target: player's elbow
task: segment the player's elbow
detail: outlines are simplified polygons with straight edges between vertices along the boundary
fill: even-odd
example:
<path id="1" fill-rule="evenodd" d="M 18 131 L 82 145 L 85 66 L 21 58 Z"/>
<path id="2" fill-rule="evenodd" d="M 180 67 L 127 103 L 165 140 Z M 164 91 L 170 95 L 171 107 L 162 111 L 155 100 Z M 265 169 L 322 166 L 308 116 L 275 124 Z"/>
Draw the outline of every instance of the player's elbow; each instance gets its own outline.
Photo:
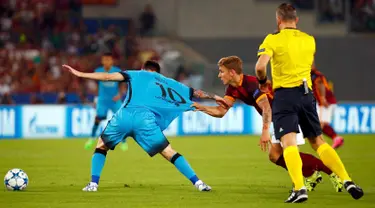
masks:
<path id="1" fill-rule="evenodd" d="M 115 81 L 116 79 L 115 73 L 108 73 L 107 75 L 106 73 L 104 77 L 105 81 Z"/>
<path id="2" fill-rule="evenodd" d="M 219 118 L 225 117 L 223 116 L 226 114 L 218 113 L 214 115 L 214 117 Z"/>
<path id="3" fill-rule="evenodd" d="M 228 110 L 220 107 L 219 107 L 218 111 L 215 116 L 215 117 L 220 118 L 224 117 L 227 111 Z"/>
<path id="4" fill-rule="evenodd" d="M 104 79 L 106 80 L 104 81 L 111 81 L 111 76 L 110 75 L 106 75 Z"/>
<path id="5" fill-rule="evenodd" d="M 265 71 L 266 67 L 267 66 L 263 64 L 259 62 L 258 62 L 255 67 L 255 70 L 258 74 L 258 72 L 262 72 Z"/>
<path id="6" fill-rule="evenodd" d="M 262 106 L 262 111 L 265 112 L 272 112 L 271 107 L 269 103 L 266 104 Z"/>

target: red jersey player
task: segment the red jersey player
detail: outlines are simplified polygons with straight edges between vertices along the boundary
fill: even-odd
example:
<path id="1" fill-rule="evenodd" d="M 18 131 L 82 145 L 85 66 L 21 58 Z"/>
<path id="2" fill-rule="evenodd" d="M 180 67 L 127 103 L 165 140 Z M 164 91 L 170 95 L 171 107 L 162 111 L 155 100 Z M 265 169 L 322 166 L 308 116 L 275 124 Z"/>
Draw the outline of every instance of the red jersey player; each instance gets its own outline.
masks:
<path id="1" fill-rule="evenodd" d="M 226 101 L 229 107 L 227 108 L 220 106 L 205 106 L 198 103 L 194 103 L 194 107 L 198 110 L 215 117 L 223 117 L 236 100 L 241 100 L 246 104 L 255 107 L 255 108 L 263 118 L 263 127 L 260 142 L 261 149 L 265 152 L 268 148 L 268 144 L 271 142 L 269 153 L 269 160 L 277 165 L 286 169 L 286 166 L 283 155 L 283 150 L 279 141 L 272 135 L 272 143 L 270 137 L 270 132 L 269 128 L 272 127 L 271 121 L 272 113 L 270 104 L 273 98 L 271 89 L 269 93 L 262 92 L 258 87 L 259 85 L 256 77 L 248 75 L 244 75 L 242 71 L 242 60 L 236 56 L 231 56 L 220 59 L 218 63 L 219 67 L 219 72 L 218 76 L 222 81 L 224 85 L 228 85 L 224 98 Z M 306 187 L 311 191 L 319 183 L 322 177 L 318 171 L 322 171 L 331 176 L 330 178 L 337 192 L 341 191 L 343 185 L 339 178 L 317 158 L 312 155 L 300 152 L 300 154 L 303 164 L 303 173 L 306 178 Z M 297 134 L 297 144 L 301 145 L 305 143 L 302 133 Z"/>
<path id="2" fill-rule="evenodd" d="M 323 133 L 329 137 L 333 140 L 332 148 L 337 148 L 343 145 L 344 139 L 340 136 L 338 136 L 330 124 L 332 120 L 333 114 L 337 105 L 336 99 L 332 91 L 329 86 L 325 76 L 313 66 L 311 73 L 311 77 L 313 84 L 313 92 L 318 104 L 317 109 Z"/>

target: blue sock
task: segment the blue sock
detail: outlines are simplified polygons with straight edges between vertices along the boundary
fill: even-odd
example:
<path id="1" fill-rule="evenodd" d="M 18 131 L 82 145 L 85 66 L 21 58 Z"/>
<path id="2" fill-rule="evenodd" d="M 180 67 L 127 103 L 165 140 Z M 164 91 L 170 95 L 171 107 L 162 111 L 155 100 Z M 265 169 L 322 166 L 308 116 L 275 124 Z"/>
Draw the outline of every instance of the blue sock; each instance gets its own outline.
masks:
<path id="1" fill-rule="evenodd" d="M 183 156 L 178 153 L 176 153 L 171 159 L 171 163 L 173 163 L 178 170 L 187 178 L 194 184 L 199 180 L 194 171 L 191 167 L 187 161 Z"/>
<path id="2" fill-rule="evenodd" d="M 99 184 L 99 181 L 101 173 L 105 163 L 107 151 L 100 149 L 96 149 L 92 158 L 91 176 L 91 182 L 95 182 L 95 183 Z"/>

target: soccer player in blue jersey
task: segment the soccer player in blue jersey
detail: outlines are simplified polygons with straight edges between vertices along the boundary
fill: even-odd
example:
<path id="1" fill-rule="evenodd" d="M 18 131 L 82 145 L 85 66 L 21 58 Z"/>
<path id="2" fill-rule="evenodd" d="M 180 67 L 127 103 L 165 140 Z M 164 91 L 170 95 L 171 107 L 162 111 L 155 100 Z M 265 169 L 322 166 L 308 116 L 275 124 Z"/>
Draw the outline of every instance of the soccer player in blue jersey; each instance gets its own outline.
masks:
<path id="1" fill-rule="evenodd" d="M 91 134 L 91 138 L 86 142 L 84 148 L 87 149 L 92 149 L 95 144 L 96 138 L 96 133 L 98 128 L 101 121 L 106 119 L 108 111 L 110 110 L 115 114 L 121 105 L 121 100 L 123 93 L 121 92 L 119 82 L 110 82 L 98 81 L 98 95 L 96 105 L 96 113 L 95 122 L 93 126 Z M 106 53 L 102 55 L 101 60 L 102 66 L 95 69 L 95 72 L 108 73 L 113 73 L 120 72 L 121 69 L 113 65 L 113 59 L 111 53 Z M 128 148 L 127 143 L 123 142 L 120 148 L 125 151 Z"/>
<path id="2" fill-rule="evenodd" d="M 105 129 L 101 135 L 92 158 L 91 181 L 82 191 L 97 191 L 100 177 L 106 158 L 107 150 L 113 150 L 117 144 L 129 136 L 133 138 L 151 157 L 159 153 L 166 159 L 172 163 L 199 191 L 210 191 L 212 188 L 200 180 L 185 158 L 173 149 L 164 135 L 163 130 L 167 128 L 170 123 L 183 112 L 193 110 L 191 101 L 192 97 L 207 99 L 212 99 L 221 105 L 226 106 L 225 100 L 219 96 L 190 88 L 172 79 L 165 77 L 159 73 L 161 68 L 157 62 L 149 61 L 148 68 L 138 71 L 126 71 L 115 73 L 82 73 L 66 65 L 62 66 L 69 69 L 71 73 L 79 77 L 104 81 L 128 82 L 128 94 L 121 107 L 108 123 Z"/>

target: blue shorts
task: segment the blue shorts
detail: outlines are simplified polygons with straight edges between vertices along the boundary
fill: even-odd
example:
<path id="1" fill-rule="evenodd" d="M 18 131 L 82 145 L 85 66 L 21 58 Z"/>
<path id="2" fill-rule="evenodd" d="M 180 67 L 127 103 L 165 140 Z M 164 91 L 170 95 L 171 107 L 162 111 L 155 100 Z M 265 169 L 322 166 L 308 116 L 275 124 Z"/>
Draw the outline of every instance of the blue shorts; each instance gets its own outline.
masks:
<path id="1" fill-rule="evenodd" d="M 114 102 L 98 102 L 96 106 L 96 116 L 103 119 L 107 118 L 107 114 L 110 109 L 114 114 L 115 114 L 121 106 L 121 101 L 118 101 Z"/>
<path id="2" fill-rule="evenodd" d="M 104 143 L 108 148 L 113 150 L 117 144 L 124 140 L 129 136 L 134 138 L 134 139 L 151 157 L 160 152 L 164 150 L 169 144 L 168 140 L 167 140 L 159 126 L 157 125 L 156 118 L 155 114 L 147 109 L 141 108 L 123 108 L 117 112 L 108 123 L 101 136 Z"/>

